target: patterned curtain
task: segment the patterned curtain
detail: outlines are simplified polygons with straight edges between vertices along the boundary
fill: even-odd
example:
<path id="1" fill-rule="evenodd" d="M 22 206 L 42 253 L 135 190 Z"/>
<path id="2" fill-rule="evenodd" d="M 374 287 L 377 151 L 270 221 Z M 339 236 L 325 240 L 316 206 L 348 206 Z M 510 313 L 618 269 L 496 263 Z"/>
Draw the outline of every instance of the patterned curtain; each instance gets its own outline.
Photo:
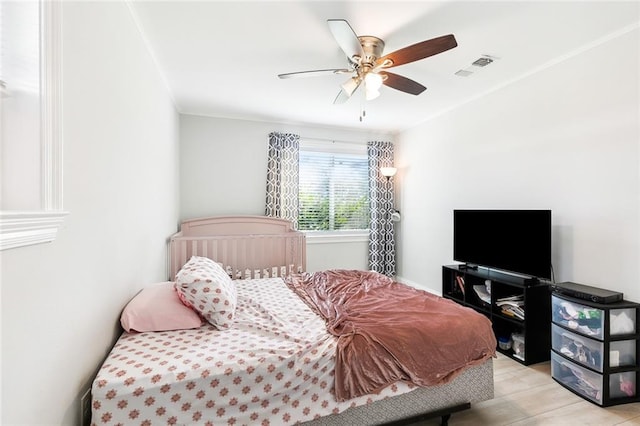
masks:
<path id="1" fill-rule="evenodd" d="M 369 269 L 391 277 L 395 277 L 395 240 L 393 223 L 391 217 L 393 210 L 394 191 L 392 182 L 380 174 L 380 167 L 392 167 L 394 162 L 394 148 L 392 142 L 372 141 L 367 144 L 369 167 L 370 222 L 369 245 Z"/>
<path id="2" fill-rule="evenodd" d="M 296 230 L 298 226 L 298 217 L 299 213 L 298 202 L 298 193 L 299 181 L 298 177 L 299 145 L 300 136 L 295 134 L 272 132 L 269 136 L 265 215 L 271 217 L 278 217 L 292 221 Z"/>

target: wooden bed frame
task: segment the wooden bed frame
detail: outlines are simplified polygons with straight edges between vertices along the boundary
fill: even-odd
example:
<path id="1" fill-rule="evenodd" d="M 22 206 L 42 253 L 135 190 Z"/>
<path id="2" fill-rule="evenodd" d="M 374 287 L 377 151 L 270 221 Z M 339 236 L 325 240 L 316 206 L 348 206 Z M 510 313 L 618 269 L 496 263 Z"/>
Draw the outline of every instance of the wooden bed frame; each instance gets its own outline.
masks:
<path id="1" fill-rule="evenodd" d="M 178 232 L 169 238 L 169 279 L 174 280 L 177 273 L 184 264 L 194 255 L 207 257 L 221 264 L 233 279 L 265 278 L 278 276 L 282 277 L 294 272 L 306 272 L 306 243 L 305 234 L 294 229 L 291 222 L 283 219 L 259 216 L 221 216 L 215 217 L 200 218 L 183 221 Z"/>
<path id="2" fill-rule="evenodd" d="M 194 219 L 183 221 L 179 232 L 171 236 L 169 242 L 169 278 L 173 281 L 180 268 L 194 255 L 207 257 L 221 264 L 233 278 L 262 278 L 278 276 L 282 277 L 292 272 L 306 271 L 306 242 L 304 233 L 294 230 L 290 221 L 281 219 L 258 216 L 220 216 Z M 470 404 L 494 398 L 493 363 L 490 359 L 485 363 L 468 369 L 450 383 L 433 387 L 419 388 L 411 392 L 365 405 L 353 407 L 342 413 L 323 417 L 304 424 L 320 426 L 387 424 L 406 424 L 428 418 L 441 417 L 444 426 L 452 413 L 469 408 Z"/>

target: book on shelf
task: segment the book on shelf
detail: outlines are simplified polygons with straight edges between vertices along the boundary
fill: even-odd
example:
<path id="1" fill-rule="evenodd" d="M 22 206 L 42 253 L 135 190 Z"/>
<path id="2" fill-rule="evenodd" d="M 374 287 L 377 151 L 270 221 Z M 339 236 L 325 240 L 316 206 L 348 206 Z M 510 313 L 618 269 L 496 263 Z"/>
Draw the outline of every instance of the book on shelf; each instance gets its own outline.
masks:
<path id="1" fill-rule="evenodd" d="M 504 297 L 497 299 L 497 301 L 514 301 L 523 300 L 523 297 L 525 297 L 521 294 L 517 294 L 519 295 L 515 295 Z"/>
<path id="2" fill-rule="evenodd" d="M 499 306 L 509 306 L 520 307 L 524 306 L 524 301 L 496 301 L 496 305 Z"/>
<path id="3" fill-rule="evenodd" d="M 504 305 L 501 307 L 501 311 L 504 315 L 522 320 L 526 319 L 525 318 L 525 314 L 524 310 L 519 307 L 510 305 Z"/>
<path id="4" fill-rule="evenodd" d="M 507 305 L 516 306 L 523 306 L 524 304 L 524 299 L 523 295 L 514 295 L 516 296 L 512 296 L 501 298 L 496 299 L 496 305 L 499 306 Z"/>
<path id="5" fill-rule="evenodd" d="M 501 308 L 501 313 L 505 315 L 510 317 L 519 319 L 524 321 L 525 313 L 523 308 L 524 304 L 524 295 L 520 294 L 521 295 L 516 295 L 498 298 L 495 303 L 495 305 Z"/>
<path id="6" fill-rule="evenodd" d="M 456 281 L 463 295 L 465 294 L 465 286 L 464 279 L 462 276 L 458 275 L 454 278 L 456 278 Z"/>

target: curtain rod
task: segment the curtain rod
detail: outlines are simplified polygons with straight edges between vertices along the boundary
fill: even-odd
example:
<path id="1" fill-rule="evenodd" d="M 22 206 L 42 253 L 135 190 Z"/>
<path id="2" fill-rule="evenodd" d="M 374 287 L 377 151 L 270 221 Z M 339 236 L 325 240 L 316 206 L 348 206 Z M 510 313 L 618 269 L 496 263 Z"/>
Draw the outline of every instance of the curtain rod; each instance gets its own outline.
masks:
<path id="1" fill-rule="evenodd" d="M 351 144 L 366 145 L 368 141 L 350 141 L 334 139 L 324 138 L 320 138 L 308 137 L 300 135 L 301 140 L 319 141 L 323 142 L 342 143 Z"/>

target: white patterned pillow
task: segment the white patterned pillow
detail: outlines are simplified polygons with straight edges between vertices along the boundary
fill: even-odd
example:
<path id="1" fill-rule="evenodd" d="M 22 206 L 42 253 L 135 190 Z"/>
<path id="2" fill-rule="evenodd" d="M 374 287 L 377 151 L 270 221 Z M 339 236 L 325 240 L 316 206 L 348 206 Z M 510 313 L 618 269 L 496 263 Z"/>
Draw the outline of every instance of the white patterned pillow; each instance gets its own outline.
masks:
<path id="1" fill-rule="evenodd" d="M 208 258 L 194 256 L 181 268 L 176 277 L 175 287 L 182 302 L 196 311 L 210 323 L 218 328 L 230 328 L 233 323 L 237 301 L 237 293 L 235 285 L 219 264 Z"/>

